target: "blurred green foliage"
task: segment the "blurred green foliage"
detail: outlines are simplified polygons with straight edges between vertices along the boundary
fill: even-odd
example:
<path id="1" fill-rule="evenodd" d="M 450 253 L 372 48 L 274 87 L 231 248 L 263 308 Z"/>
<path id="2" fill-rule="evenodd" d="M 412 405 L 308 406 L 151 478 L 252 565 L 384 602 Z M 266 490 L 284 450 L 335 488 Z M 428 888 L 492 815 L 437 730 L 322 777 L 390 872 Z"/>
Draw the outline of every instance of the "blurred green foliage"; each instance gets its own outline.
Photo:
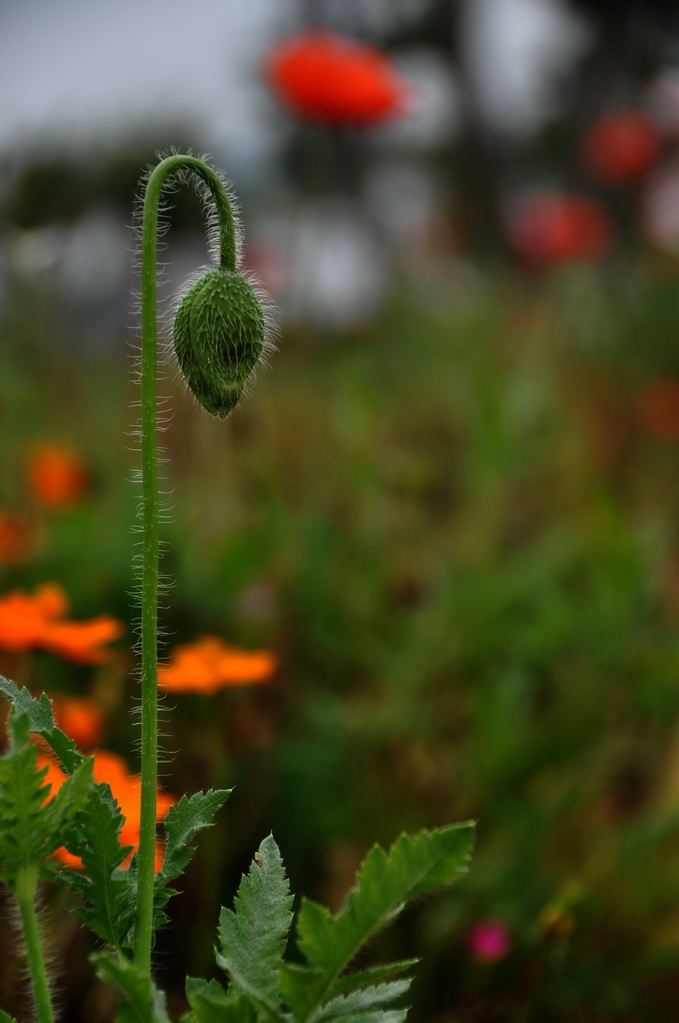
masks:
<path id="1" fill-rule="evenodd" d="M 677 443 L 651 435 L 639 414 L 639 396 L 650 382 L 678 375 L 676 268 L 669 266 L 630 269 L 616 287 L 577 267 L 545 279 L 479 281 L 454 300 L 426 301 L 405 288 L 378 321 L 349 335 L 324 338 L 289 332 L 252 394 L 226 424 L 207 419 L 169 379 L 164 386 L 175 414 L 164 436 L 173 513 L 164 568 L 174 580 L 162 619 L 171 646 L 212 632 L 238 645 L 274 649 L 282 661 L 275 683 L 211 697 L 174 696 L 165 713 L 166 746 L 179 754 L 166 765 L 165 787 L 178 795 L 211 785 L 237 786 L 224 817 L 200 845 L 156 957 L 166 987 L 180 974 L 208 971 L 215 915 L 263 835 L 274 830 L 295 888 L 336 908 L 369 844 L 391 842 L 399 832 L 472 817 L 480 823 L 470 876 L 449 897 L 417 906 L 370 952 L 375 960 L 425 955 L 413 993 L 413 1019 L 471 1023 L 617 1023 L 676 1019 L 679 951 L 679 484 Z M 60 312 L 26 300 L 4 318 L 0 348 L 0 403 L 5 441 L 0 452 L 0 504 L 39 518 L 39 541 L 27 560 L 3 567 L 3 592 L 52 579 L 66 587 L 78 617 L 111 612 L 132 625 L 134 487 L 124 481 L 136 463 L 123 438 L 134 418 L 124 348 L 69 351 L 52 340 Z M 123 643 L 114 661 L 99 668 L 73 668 L 46 654 L 2 664 L 3 672 L 46 691 L 96 692 L 109 708 L 108 748 L 129 751 L 133 658 Z M 71 442 L 88 462 L 93 482 L 88 496 L 70 510 L 40 514 L 25 497 L 24 460 L 30 442 L 46 439 Z M 86 971 L 81 931 L 58 923 L 67 1019 L 106 1021 L 111 1008 Z M 473 958 L 468 941 L 470 927 L 486 919 L 503 921 L 511 951 L 494 963 Z M 0 958 L 2 1004 L 17 985 L 17 966 L 11 956 Z"/>

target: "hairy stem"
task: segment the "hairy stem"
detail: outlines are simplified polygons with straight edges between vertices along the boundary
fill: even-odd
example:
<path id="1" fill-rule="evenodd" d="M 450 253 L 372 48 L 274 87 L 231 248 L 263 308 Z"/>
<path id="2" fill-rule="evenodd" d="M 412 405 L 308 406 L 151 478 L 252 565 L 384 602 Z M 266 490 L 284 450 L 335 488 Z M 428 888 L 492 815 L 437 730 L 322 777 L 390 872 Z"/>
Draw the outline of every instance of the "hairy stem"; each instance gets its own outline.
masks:
<path id="1" fill-rule="evenodd" d="M 36 1009 L 36 1016 L 38 1023 L 55 1023 L 52 1007 L 35 906 L 35 899 L 37 884 L 37 870 L 32 866 L 27 866 L 20 871 L 17 877 L 15 892 L 19 908 L 30 978 Z"/>
<path id="2" fill-rule="evenodd" d="M 189 171 L 197 174 L 209 187 L 218 218 L 221 270 L 234 270 L 236 260 L 236 244 L 233 216 L 228 196 L 220 177 L 200 159 L 184 155 L 175 155 L 162 160 L 149 176 L 144 199 L 141 246 L 141 438 L 142 460 L 142 519 L 143 525 L 141 595 L 141 790 L 137 915 L 135 933 L 135 962 L 146 971 L 150 970 L 153 929 L 154 869 L 155 856 L 158 741 L 157 679 L 158 658 L 159 507 L 157 420 L 157 256 L 158 221 L 161 193 L 168 176 L 179 171 Z"/>

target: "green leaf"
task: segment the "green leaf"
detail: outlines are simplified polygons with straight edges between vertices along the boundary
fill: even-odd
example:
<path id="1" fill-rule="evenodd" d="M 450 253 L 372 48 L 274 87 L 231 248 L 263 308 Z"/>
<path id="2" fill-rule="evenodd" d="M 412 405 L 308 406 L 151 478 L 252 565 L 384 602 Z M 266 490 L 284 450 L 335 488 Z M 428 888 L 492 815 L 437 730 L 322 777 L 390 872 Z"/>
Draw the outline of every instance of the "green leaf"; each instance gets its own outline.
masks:
<path id="1" fill-rule="evenodd" d="M 57 879 L 82 895 L 84 905 L 74 910 L 75 915 L 83 919 L 96 935 L 113 948 L 120 948 L 130 928 L 135 912 L 136 885 L 134 874 L 119 867 L 133 847 L 121 845 L 119 837 L 124 818 L 107 784 L 101 783 L 91 789 L 87 804 L 79 816 L 77 841 L 67 844 L 70 851 L 81 857 L 85 871 L 65 870 L 57 873 Z"/>
<path id="2" fill-rule="evenodd" d="M 292 918 L 292 899 L 278 848 L 272 836 L 268 836 L 261 844 L 249 873 L 243 877 L 235 901 L 235 912 L 223 908 L 220 915 L 219 932 L 221 955 L 217 953 L 217 963 L 228 971 L 237 990 L 244 992 L 271 1016 L 280 1020 L 280 995 L 277 972 L 281 963 Z"/>
<path id="3" fill-rule="evenodd" d="M 422 831 L 417 836 L 402 835 L 387 853 L 379 846 L 372 847 L 359 871 L 355 885 L 339 913 L 334 916 L 325 908 L 309 900 L 304 899 L 297 920 L 298 944 L 313 971 L 303 976 L 287 969 L 284 984 L 286 1001 L 300 1023 L 309 1019 L 323 1002 L 339 993 L 338 978 L 365 943 L 398 914 L 409 899 L 453 882 L 465 871 L 473 840 L 473 825 L 467 823 L 430 831 Z M 346 990 L 346 982 L 340 985 Z"/>
<path id="4" fill-rule="evenodd" d="M 86 806 L 93 791 L 94 782 L 92 777 L 93 757 L 84 760 L 63 783 L 44 808 L 45 821 L 53 836 L 54 848 L 71 841 L 69 832 L 77 817 Z"/>
<path id="5" fill-rule="evenodd" d="M 5 1011 L 0 1009 L 0 1023 L 18 1023 L 14 1018 L 9 1016 Z"/>
<path id="6" fill-rule="evenodd" d="M 60 764 L 67 773 L 70 774 L 87 758 L 78 751 L 74 742 L 55 725 L 50 698 L 44 692 L 37 701 L 26 687 L 19 687 L 12 681 L 0 676 L 0 690 L 11 702 L 16 714 L 27 714 L 29 730 L 42 736 L 48 743 L 57 757 Z"/>
<path id="7" fill-rule="evenodd" d="M 171 1023 L 166 1010 L 164 993 L 158 990 L 148 974 L 130 961 L 122 959 L 115 959 L 101 953 L 95 953 L 91 957 L 100 978 L 116 986 L 122 993 L 124 997 L 119 1004 L 115 1023 Z"/>
<path id="8" fill-rule="evenodd" d="M 195 848 L 189 844 L 198 830 L 213 826 L 213 817 L 229 797 L 231 790 L 211 790 L 207 793 L 199 792 L 188 798 L 184 794 L 177 804 L 171 806 L 163 822 L 166 834 L 163 866 L 156 878 L 156 905 L 163 905 L 167 900 L 159 901 L 159 895 L 162 890 L 164 883 L 180 875 L 194 854 Z"/>
<path id="9" fill-rule="evenodd" d="M 252 1001 L 242 993 L 226 993 L 221 985 L 215 980 L 207 981 L 188 977 L 186 981 L 186 994 L 192 1011 L 185 1019 L 185 1023 L 256 1023 L 257 1013 Z"/>
<path id="10" fill-rule="evenodd" d="M 66 779 L 57 795 L 46 803 L 51 789 L 44 782 L 47 768 L 38 769 L 36 747 L 28 742 L 29 732 L 29 715 L 14 708 L 9 720 L 13 744 L 8 754 L 0 759 L 0 862 L 2 866 L 1 878 L 14 890 L 17 872 L 30 864 L 42 871 L 46 859 L 69 838 L 78 814 L 85 805 L 92 787 L 92 760 L 85 760 L 71 777 Z"/>
<path id="11" fill-rule="evenodd" d="M 339 1020 L 343 1023 L 398 1023 L 406 1017 L 407 1009 L 385 1009 L 385 1005 L 400 997 L 409 989 L 412 979 L 408 978 L 402 980 L 359 989 L 350 993 L 333 998 L 318 1009 L 310 1019 L 315 1023 L 328 1023 L 333 1020 Z"/>
<path id="12" fill-rule="evenodd" d="M 196 793 L 189 798 L 184 795 L 177 804 L 171 806 L 163 822 L 166 834 L 163 864 L 155 879 L 154 908 L 154 929 L 167 923 L 167 917 L 162 909 L 178 891 L 167 883 L 181 874 L 195 853 L 195 848 L 189 844 L 198 830 L 213 826 L 213 817 L 230 796 L 232 790 L 211 790 L 205 793 L 201 792 Z M 136 877 L 136 862 L 132 863 L 132 872 Z"/>
<path id="13" fill-rule="evenodd" d="M 339 994 L 381 981 L 411 969 L 419 963 L 420 959 L 414 958 L 371 968 L 355 973 L 340 976 L 333 987 L 334 993 Z"/>

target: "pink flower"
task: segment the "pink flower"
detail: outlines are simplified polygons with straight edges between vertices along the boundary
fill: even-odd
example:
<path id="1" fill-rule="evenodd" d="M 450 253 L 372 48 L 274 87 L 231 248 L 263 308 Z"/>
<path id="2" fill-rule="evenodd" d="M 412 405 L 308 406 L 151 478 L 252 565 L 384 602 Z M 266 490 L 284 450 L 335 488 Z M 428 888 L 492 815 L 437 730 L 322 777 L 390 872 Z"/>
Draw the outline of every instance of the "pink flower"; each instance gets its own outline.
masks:
<path id="1" fill-rule="evenodd" d="M 465 937 L 465 943 L 472 957 L 480 962 L 494 962 L 503 958 L 508 954 L 512 947 L 508 929 L 504 923 L 497 919 L 489 919 L 484 921 L 480 921 L 472 926 Z"/>

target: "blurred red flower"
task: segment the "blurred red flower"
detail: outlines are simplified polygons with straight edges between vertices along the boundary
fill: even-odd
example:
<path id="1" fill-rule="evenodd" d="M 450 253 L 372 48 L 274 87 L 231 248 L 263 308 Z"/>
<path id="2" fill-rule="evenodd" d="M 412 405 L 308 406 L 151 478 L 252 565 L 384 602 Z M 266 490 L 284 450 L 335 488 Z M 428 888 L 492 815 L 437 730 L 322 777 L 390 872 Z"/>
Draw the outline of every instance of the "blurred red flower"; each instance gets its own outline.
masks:
<path id="1" fill-rule="evenodd" d="M 635 403 L 635 408 L 638 420 L 648 433 L 657 438 L 667 441 L 679 441 L 679 380 L 668 378 L 662 378 L 650 382 L 638 393 Z"/>
<path id="2" fill-rule="evenodd" d="M 80 455 L 69 446 L 44 443 L 35 445 L 29 455 L 27 465 L 27 475 L 29 487 L 35 498 L 46 507 L 54 509 L 65 508 L 73 504 L 84 495 L 89 485 L 88 474 Z"/>
<path id="3" fill-rule="evenodd" d="M 599 259 L 604 256 L 612 241 L 612 231 L 609 218 L 603 207 L 594 200 L 586 197 L 554 193 L 537 193 L 518 201 L 510 212 L 508 223 L 508 235 L 510 244 L 518 256 L 528 263 L 539 265 L 551 265 Z"/>
<path id="4" fill-rule="evenodd" d="M 385 54 L 375 48 L 324 30 L 315 30 L 297 35 L 278 44 L 269 55 L 266 66 L 267 77 L 278 94 L 297 115 L 326 123 L 369 126 L 389 117 L 403 113 L 411 90 Z"/>
<path id="5" fill-rule="evenodd" d="M 158 683 L 161 688 L 178 692 L 195 692 L 209 695 L 224 688 L 235 687 L 270 681 L 277 664 L 275 655 L 267 651 L 249 651 L 228 646 L 216 637 L 205 637 L 193 643 L 181 645 L 176 648 L 169 663 L 158 668 Z"/>
<path id="6" fill-rule="evenodd" d="M 592 123 L 585 134 L 583 142 L 583 156 L 586 167 L 595 178 L 607 184 L 622 184 L 636 181 L 643 177 L 658 160 L 662 146 L 661 134 L 655 122 L 643 112 L 632 108 L 622 108 L 605 114 Z"/>
<path id="7" fill-rule="evenodd" d="M 125 820 L 120 833 L 120 844 L 133 846 L 132 850 L 121 866 L 128 866 L 138 846 L 140 819 L 140 776 L 131 774 L 124 759 L 116 754 L 105 750 L 96 750 L 94 754 L 93 775 L 95 782 L 108 784 Z M 66 776 L 51 756 L 38 754 L 38 768 L 48 768 L 44 781 L 52 786 L 48 798 L 53 797 L 65 780 Z M 157 820 L 162 821 L 173 802 L 175 797 L 159 790 L 157 794 Z M 63 847 L 56 850 L 55 857 L 65 864 L 73 868 L 82 868 L 82 861 Z M 162 867 L 163 857 L 162 845 L 158 843 L 156 847 L 155 867 L 156 872 Z"/>
<path id="8" fill-rule="evenodd" d="M 78 663 L 94 664 L 104 662 L 109 657 L 105 645 L 119 638 L 123 630 L 121 623 L 112 617 L 105 615 L 83 621 L 74 621 L 65 617 L 69 610 L 69 601 L 63 589 L 55 583 L 45 583 L 35 589 L 33 596 L 18 590 L 13 591 L 0 599 L 0 648 L 15 652 L 41 648 Z"/>

